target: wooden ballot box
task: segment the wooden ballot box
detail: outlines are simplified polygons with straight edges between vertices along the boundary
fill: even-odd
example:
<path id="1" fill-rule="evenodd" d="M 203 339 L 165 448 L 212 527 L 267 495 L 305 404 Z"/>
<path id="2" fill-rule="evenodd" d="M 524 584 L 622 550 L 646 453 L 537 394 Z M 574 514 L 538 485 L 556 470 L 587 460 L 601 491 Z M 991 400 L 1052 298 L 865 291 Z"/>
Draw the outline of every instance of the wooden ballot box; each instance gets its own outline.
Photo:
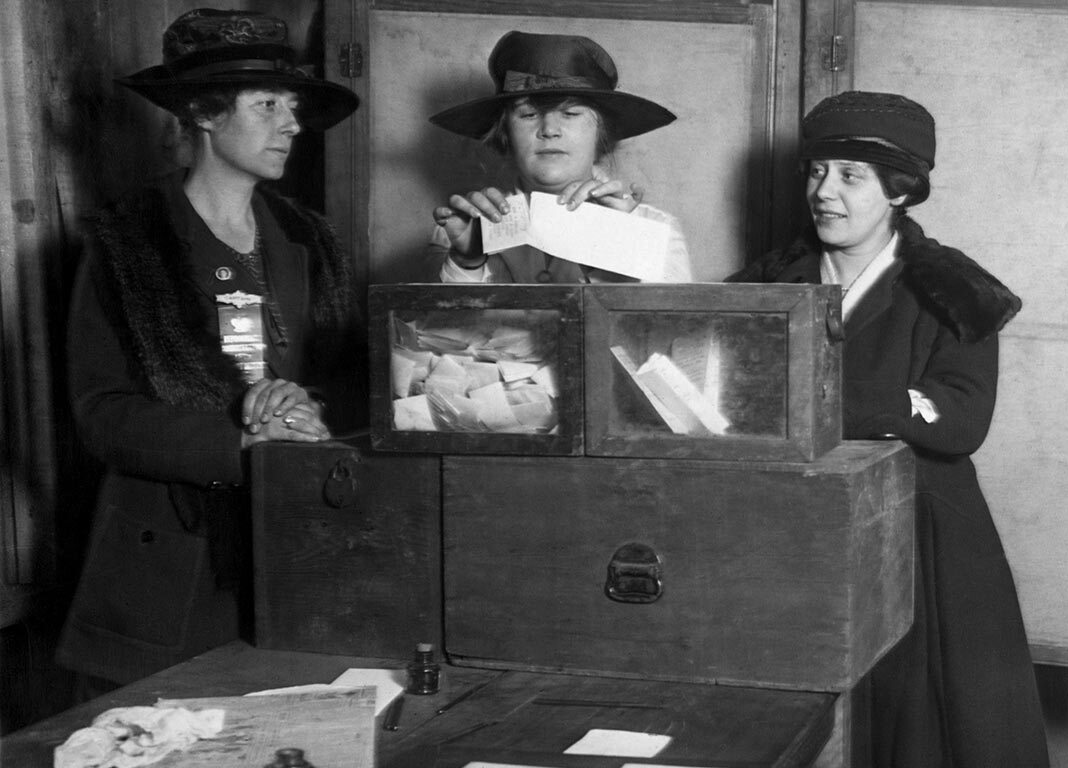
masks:
<path id="1" fill-rule="evenodd" d="M 583 299 L 586 455 L 757 461 L 812 461 L 841 442 L 841 375 L 842 331 L 839 287 L 835 285 L 755 284 L 634 285 L 608 284 L 584 286 Z"/>
<path id="2" fill-rule="evenodd" d="M 442 645 L 440 582 L 440 458 L 436 456 L 383 454 L 371 452 L 367 433 L 346 441 L 321 444 L 269 442 L 256 446 L 252 452 L 256 644 L 260 648 L 407 658 L 419 641 Z"/>
<path id="3" fill-rule="evenodd" d="M 574 285 L 404 285 L 371 286 L 372 432 L 375 449 L 436 452 L 444 454 L 574 455 L 774 461 L 812 461 L 841 441 L 841 315 L 838 285 L 652 284 Z"/>
<path id="4" fill-rule="evenodd" d="M 519 669 L 561 669 L 674 680 L 697 680 L 819 691 L 848 691 L 910 626 L 912 618 L 913 454 L 899 442 L 847 441 L 812 462 L 726 462 L 578 457 L 445 457 L 443 467 L 445 634 L 450 656 L 455 663 Z"/>
<path id="5" fill-rule="evenodd" d="M 444 453 L 576 455 L 582 453 L 582 287 L 575 285 L 560 285 L 407 284 L 370 286 L 371 408 L 373 445 L 376 449 Z"/>

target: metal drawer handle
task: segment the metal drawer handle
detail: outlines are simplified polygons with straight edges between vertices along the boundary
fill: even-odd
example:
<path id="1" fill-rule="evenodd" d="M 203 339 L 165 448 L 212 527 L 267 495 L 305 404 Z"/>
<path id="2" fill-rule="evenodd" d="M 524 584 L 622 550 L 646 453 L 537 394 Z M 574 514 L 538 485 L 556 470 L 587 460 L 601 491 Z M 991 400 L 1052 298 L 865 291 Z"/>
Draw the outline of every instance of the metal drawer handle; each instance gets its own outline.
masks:
<path id="1" fill-rule="evenodd" d="M 605 592 L 606 596 L 614 601 L 628 603 L 650 603 L 659 599 L 663 592 L 661 559 L 652 547 L 638 542 L 630 542 L 617 549 L 608 565 Z"/>
<path id="2" fill-rule="evenodd" d="M 356 505 L 357 487 L 355 476 L 346 459 L 342 458 L 337 461 L 329 473 L 323 487 L 323 497 L 326 503 L 332 507 L 339 509 Z"/>

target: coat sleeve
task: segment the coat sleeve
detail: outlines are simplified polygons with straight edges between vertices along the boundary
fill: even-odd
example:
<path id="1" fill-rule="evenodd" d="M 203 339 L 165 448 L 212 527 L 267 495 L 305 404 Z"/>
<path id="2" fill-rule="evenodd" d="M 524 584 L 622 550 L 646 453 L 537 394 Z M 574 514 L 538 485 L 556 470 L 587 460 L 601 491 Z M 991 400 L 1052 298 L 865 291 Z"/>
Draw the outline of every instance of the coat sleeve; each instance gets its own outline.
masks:
<path id="1" fill-rule="evenodd" d="M 89 452 L 108 466 L 123 473 L 159 481 L 178 481 L 205 486 L 218 482 L 231 484 L 244 482 L 240 427 L 227 412 L 198 412 L 172 406 L 152 396 L 123 332 L 117 298 L 99 258 L 89 249 L 76 281 L 68 326 L 67 351 L 69 395 L 78 432 Z"/>
<path id="2" fill-rule="evenodd" d="M 919 414 L 910 418 L 902 436 L 916 447 L 942 454 L 957 455 L 974 453 L 982 444 L 988 432 L 996 400 L 998 369 L 998 338 L 995 333 L 978 342 L 964 343 L 943 327 L 935 338 L 926 367 L 915 380 L 911 387 L 926 396 L 937 408 L 938 418 L 932 423 L 927 423 Z"/>
<path id="3" fill-rule="evenodd" d="M 885 393 L 883 414 L 873 418 L 865 427 L 865 432 L 896 434 L 918 450 L 949 457 L 972 454 L 981 446 L 988 432 L 996 399 L 998 368 L 998 339 L 995 333 L 977 342 L 961 342 L 947 327 L 939 325 L 934 334 L 916 333 L 912 340 L 912 356 L 916 369 L 909 374 L 907 388 L 918 391 L 934 404 L 938 418 L 929 424 L 920 414 L 912 415 L 907 392 L 900 386 L 892 393 Z"/>

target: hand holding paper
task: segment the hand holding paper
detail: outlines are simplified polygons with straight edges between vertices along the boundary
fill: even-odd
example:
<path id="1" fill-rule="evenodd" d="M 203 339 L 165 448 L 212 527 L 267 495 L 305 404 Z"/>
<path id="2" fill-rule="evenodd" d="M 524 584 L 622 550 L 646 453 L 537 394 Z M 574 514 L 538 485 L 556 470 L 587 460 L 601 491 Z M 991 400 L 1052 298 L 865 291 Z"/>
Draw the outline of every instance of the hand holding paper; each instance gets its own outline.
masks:
<path id="1" fill-rule="evenodd" d="M 671 228 L 665 223 L 618 211 L 593 203 L 584 203 L 574 210 L 558 204 L 555 196 L 534 191 L 530 197 L 529 207 L 523 194 L 507 197 L 510 211 L 498 224 L 484 217 L 481 220 L 483 248 L 486 253 L 494 253 L 520 245 L 528 244 L 553 256 L 595 268 L 652 282 L 664 281 Z"/>

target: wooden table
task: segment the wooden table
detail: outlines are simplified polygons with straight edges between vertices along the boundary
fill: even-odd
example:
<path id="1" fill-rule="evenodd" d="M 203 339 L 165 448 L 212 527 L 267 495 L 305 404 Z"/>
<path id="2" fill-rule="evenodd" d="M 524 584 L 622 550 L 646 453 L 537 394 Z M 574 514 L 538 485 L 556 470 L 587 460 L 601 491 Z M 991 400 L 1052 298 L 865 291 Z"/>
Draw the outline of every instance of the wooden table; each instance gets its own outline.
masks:
<path id="1" fill-rule="evenodd" d="M 443 669 L 441 692 L 432 696 L 407 696 L 398 731 L 389 732 L 376 725 L 376 765 L 380 768 L 458 768 L 476 759 L 527 765 L 617 768 L 624 763 L 656 762 L 662 764 L 737 768 L 810 766 L 832 731 L 835 695 L 697 684 L 483 669 L 448 666 Z M 349 667 L 400 667 L 398 660 L 264 650 L 236 641 L 6 736 L 0 743 L 0 767 L 29 768 L 51 766 L 53 749 L 99 713 L 111 707 L 153 704 L 157 699 L 235 695 L 270 688 L 332 680 Z M 595 726 L 672 735 L 672 743 L 653 760 L 563 755 L 562 750 Z M 478 688 L 471 696 L 438 716 L 437 709 L 471 688 Z M 309 757 L 314 764 L 314 748 L 309 745 Z"/>

